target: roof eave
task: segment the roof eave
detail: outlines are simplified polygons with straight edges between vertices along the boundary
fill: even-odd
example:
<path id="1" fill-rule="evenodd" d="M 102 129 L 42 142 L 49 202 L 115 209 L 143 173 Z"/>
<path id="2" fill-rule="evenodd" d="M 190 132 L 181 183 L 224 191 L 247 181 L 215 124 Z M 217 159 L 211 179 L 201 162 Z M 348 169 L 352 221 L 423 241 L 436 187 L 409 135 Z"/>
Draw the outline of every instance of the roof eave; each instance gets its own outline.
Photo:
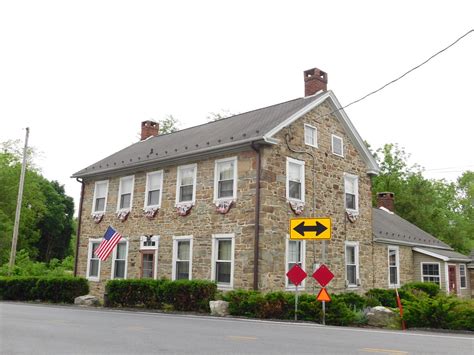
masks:
<path id="1" fill-rule="evenodd" d="M 443 246 L 431 245 L 426 244 L 409 242 L 397 240 L 395 239 L 386 238 L 382 238 L 376 237 L 374 234 L 374 241 L 389 244 L 395 244 L 408 246 L 419 247 L 426 247 L 444 250 L 448 250 L 452 251 L 454 249 L 450 248 L 447 248 Z"/>
<path id="2" fill-rule="evenodd" d="M 205 158 L 212 155 L 227 152 L 238 151 L 245 147 L 249 147 L 252 143 L 267 144 L 275 144 L 275 140 L 271 138 L 266 140 L 263 136 L 256 137 L 236 142 L 232 142 L 213 147 L 205 148 L 192 153 L 186 152 L 170 157 L 165 157 L 160 159 L 156 159 L 148 161 L 143 161 L 136 164 L 130 165 L 123 167 L 115 167 L 98 171 L 82 173 L 80 171 L 72 175 L 71 178 L 89 178 L 101 176 L 114 175 L 126 172 L 136 171 L 138 169 L 143 169 L 149 166 L 160 165 L 171 165 L 188 160 L 199 158 Z"/>

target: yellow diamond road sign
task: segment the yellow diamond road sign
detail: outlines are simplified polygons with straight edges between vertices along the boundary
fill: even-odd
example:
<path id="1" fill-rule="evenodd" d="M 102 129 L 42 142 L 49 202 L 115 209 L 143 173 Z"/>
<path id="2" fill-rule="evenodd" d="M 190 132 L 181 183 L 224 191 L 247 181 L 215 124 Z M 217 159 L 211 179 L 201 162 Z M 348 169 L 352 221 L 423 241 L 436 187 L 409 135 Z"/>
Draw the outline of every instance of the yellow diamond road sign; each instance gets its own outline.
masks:
<path id="1" fill-rule="evenodd" d="M 331 239 L 331 218 L 291 218 L 290 221 L 290 239 L 295 240 L 327 240 Z"/>

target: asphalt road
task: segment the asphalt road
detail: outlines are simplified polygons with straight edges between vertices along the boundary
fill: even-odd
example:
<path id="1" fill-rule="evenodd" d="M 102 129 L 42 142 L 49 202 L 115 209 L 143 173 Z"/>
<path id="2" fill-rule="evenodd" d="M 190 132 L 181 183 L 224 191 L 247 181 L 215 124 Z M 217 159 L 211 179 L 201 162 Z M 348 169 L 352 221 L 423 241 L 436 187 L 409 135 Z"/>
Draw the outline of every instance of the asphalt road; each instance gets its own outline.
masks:
<path id="1" fill-rule="evenodd" d="M 322 326 L 316 324 L 263 321 L 156 313 L 123 311 L 20 303 L 0 302 L 0 354 L 7 354 L 367 354 L 390 354 L 394 355 L 417 354 L 474 354 L 474 336 L 466 334 L 388 331 L 353 328 Z"/>

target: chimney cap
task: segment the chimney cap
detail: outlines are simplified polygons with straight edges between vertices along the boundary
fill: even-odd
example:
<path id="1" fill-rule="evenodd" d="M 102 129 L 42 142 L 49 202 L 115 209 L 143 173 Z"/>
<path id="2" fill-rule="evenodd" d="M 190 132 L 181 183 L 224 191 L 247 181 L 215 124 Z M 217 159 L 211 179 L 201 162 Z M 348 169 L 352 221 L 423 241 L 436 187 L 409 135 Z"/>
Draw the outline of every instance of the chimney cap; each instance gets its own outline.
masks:
<path id="1" fill-rule="evenodd" d="M 328 75 L 327 73 L 315 67 L 304 71 L 305 96 L 310 96 L 315 94 L 320 91 L 327 91 Z"/>

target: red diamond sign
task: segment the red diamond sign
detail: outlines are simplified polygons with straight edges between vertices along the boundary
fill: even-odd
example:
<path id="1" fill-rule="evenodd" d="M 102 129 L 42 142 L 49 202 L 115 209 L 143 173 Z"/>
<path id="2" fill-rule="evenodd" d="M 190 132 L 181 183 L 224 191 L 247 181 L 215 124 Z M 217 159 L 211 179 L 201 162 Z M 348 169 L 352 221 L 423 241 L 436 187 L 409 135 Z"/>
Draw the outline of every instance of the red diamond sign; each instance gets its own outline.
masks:
<path id="1" fill-rule="evenodd" d="M 322 287 L 325 287 L 334 277 L 334 275 L 323 263 L 312 275 L 314 279 L 320 283 Z"/>
<path id="2" fill-rule="evenodd" d="M 295 264 L 286 274 L 290 281 L 296 286 L 297 286 L 307 277 L 307 273 L 297 264 Z"/>

